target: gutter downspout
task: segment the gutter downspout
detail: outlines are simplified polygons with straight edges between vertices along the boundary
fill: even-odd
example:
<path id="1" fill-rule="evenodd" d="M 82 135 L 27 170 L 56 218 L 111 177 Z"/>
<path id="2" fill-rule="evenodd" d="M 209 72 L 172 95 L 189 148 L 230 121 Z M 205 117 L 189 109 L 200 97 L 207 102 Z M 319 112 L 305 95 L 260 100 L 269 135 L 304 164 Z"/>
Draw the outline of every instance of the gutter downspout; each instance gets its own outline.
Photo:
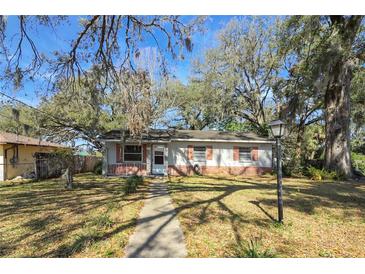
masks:
<path id="1" fill-rule="evenodd" d="M 18 146 L 17 144 L 13 144 L 12 146 L 4 150 L 4 180 L 7 180 L 7 175 L 8 163 L 8 159 L 7 154 L 8 150 L 15 149 L 16 147 L 16 156 L 18 160 Z M 14 153 L 13 155 L 15 155 L 15 150 Z"/>

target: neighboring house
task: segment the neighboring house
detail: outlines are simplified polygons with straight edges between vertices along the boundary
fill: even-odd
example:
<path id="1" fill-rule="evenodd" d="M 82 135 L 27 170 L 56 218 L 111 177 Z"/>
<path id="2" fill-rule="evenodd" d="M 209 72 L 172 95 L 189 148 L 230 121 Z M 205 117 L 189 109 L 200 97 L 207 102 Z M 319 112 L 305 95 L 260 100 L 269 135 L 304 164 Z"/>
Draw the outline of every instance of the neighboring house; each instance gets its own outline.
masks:
<path id="1" fill-rule="evenodd" d="M 42 155 L 42 153 L 49 153 L 65 147 L 65 146 L 55 143 L 41 141 L 38 139 L 6 132 L 0 132 L 0 181 L 11 179 L 18 176 L 23 176 L 33 172 L 35 172 L 35 154 Z"/>
<path id="2" fill-rule="evenodd" d="M 113 130 L 105 134 L 101 138 L 105 145 L 103 172 L 104 175 L 127 175 L 131 174 L 148 175 L 188 175 L 196 173 L 206 174 L 257 175 L 272 171 L 272 147 L 273 141 L 266 138 L 262 138 L 252 133 L 225 132 L 219 131 L 179 130 L 151 130 L 147 133 L 143 134 L 139 139 L 133 139 L 124 131 Z"/>

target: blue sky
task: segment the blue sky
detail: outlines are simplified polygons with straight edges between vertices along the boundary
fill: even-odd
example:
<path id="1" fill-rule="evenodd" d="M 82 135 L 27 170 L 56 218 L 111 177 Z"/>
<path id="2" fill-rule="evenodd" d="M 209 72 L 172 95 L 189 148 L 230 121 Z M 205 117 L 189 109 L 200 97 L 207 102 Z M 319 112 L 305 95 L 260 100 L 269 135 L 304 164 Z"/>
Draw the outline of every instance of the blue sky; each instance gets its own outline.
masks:
<path id="1" fill-rule="evenodd" d="M 184 52 L 185 60 L 174 60 L 168 55 L 166 56 L 170 64 L 170 71 L 182 82 L 186 83 L 191 71 L 191 65 L 193 60 L 202 57 L 206 49 L 215 45 L 216 37 L 217 32 L 233 17 L 229 16 L 209 16 L 206 21 L 205 25 L 206 31 L 193 36 L 193 52 Z M 79 21 L 83 16 L 70 16 L 67 22 L 57 27 L 55 32 L 50 28 L 41 26 L 31 32 L 34 41 L 39 51 L 50 57 L 55 50 L 67 52 L 70 48 L 71 41 L 81 29 Z M 45 82 L 41 77 L 33 81 L 26 81 L 21 89 L 15 91 L 11 86 L 4 86 L 4 82 L 0 82 L 0 86 L 4 92 L 25 102 L 34 106 L 38 105 L 39 99 L 39 93 L 46 90 Z M 8 16 L 7 34 L 10 50 L 13 54 L 16 45 L 15 40 L 11 38 L 18 35 L 19 26 L 19 22 L 17 18 L 13 16 Z M 25 64 L 30 61 L 31 51 L 29 44 L 25 44 L 23 49 L 24 57 L 22 61 Z M 150 38 L 143 42 L 140 46 L 147 47 L 155 47 L 154 41 Z M 156 36 L 160 41 L 162 45 L 166 43 L 161 35 Z M 193 17 L 185 16 L 182 20 L 189 21 Z M 47 73 L 47 68 L 44 68 L 44 73 Z"/>

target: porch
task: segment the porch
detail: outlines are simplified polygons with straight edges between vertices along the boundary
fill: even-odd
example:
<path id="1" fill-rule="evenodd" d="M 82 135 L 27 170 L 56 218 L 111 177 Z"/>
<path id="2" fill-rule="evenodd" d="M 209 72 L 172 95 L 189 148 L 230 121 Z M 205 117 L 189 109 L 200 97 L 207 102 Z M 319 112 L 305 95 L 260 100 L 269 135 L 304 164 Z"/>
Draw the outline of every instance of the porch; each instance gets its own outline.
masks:
<path id="1" fill-rule="evenodd" d="M 142 176 L 155 175 L 167 175 L 168 165 L 168 147 L 167 143 L 144 143 L 140 144 L 136 143 L 127 143 L 123 144 L 119 142 L 111 142 L 106 144 L 106 151 L 104 159 L 103 174 L 111 176 L 115 175 L 120 176 L 138 175 Z"/>

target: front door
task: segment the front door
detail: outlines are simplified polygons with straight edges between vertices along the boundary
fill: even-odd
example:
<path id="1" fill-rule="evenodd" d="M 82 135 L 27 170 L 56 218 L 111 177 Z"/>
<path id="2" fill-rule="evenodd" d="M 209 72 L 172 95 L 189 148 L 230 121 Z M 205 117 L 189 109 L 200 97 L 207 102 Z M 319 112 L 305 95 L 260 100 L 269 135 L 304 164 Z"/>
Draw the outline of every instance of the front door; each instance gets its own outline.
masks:
<path id="1" fill-rule="evenodd" d="M 161 175 L 165 174 L 165 158 L 164 153 L 165 147 L 162 145 L 153 145 L 153 150 L 152 169 L 152 173 L 157 175 Z"/>

